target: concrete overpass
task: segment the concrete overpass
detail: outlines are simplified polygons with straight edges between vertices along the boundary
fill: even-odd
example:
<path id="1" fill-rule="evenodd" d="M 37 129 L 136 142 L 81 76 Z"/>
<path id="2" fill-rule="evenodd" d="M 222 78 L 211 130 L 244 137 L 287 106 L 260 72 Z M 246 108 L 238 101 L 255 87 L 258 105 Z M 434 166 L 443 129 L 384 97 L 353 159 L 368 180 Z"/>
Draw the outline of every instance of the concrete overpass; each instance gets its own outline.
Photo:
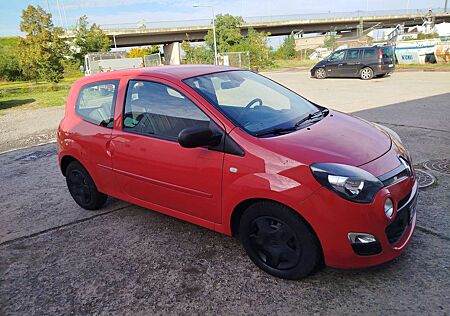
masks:
<path id="1" fill-rule="evenodd" d="M 296 30 L 301 30 L 305 33 L 318 33 L 327 32 L 334 27 L 336 31 L 353 30 L 364 24 L 364 29 L 381 22 L 382 27 L 391 27 L 401 24 L 408 26 L 422 24 L 426 17 L 434 19 L 436 23 L 443 22 L 450 22 L 450 14 L 442 9 L 434 9 L 430 12 L 425 9 L 408 10 L 370 11 L 343 12 L 339 13 L 306 14 L 278 16 L 250 17 L 244 18 L 245 22 L 241 27 L 243 34 L 250 27 L 259 31 L 270 32 L 271 36 L 282 35 L 287 35 Z M 155 44 L 170 44 L 188 39 L 192 41 L 202 41 L 207 32 L 212 27 L 210 19 L 197 20 L 156 22 L 143 21 L 136 23 L 100 25 L 100 26 L 112 40 L 114 47 L 125 47 Z"/>

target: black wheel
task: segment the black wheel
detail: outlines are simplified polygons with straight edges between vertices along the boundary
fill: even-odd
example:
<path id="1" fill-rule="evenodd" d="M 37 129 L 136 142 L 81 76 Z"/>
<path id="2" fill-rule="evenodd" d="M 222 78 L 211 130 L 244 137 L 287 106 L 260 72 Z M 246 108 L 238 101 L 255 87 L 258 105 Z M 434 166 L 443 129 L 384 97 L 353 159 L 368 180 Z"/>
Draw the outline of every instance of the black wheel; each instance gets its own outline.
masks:
<path id="1" fill-rule="evenodd" d="M 364 67 L 366 68 L 362 68 L 360 72 L 360 78 L 364 80 L 368 80 L 372 79 L 374 75 L 373 70 L 369 67 Z"/>
<path id="2" fill-rule="evenodd" d="M 304 277 L 314 271 L 321 261 L 321 249 L 318 240 L 307 224 L 294 211 L 287 207 L 273 202 L 264 201 L 253 204 L 243 213 L 240 223 L 239 233 L 242 244 L 248 255 L 253 262 L 264 271 L 277 277 L 288 279 L 299 279 Z"/>
<path id="3" fill-rule="evenodd" d="M 326 73 L 324 68 L 319 68 L 315 70 L 315 77 L 318 79 L 322 79 L 326 78 Z"/>
<path id="4" fill-rule="evenodd" d="M 107 195 L 99 192 L 93 180 L 85 168 L 77 161 L 72 161 L 68 166 L 66 170 L 66 182 L 70 193 L 72 197 L 78 205 L 85 209 L 90 210 L 97 210 L 101 208 L 106 201 Z"/>

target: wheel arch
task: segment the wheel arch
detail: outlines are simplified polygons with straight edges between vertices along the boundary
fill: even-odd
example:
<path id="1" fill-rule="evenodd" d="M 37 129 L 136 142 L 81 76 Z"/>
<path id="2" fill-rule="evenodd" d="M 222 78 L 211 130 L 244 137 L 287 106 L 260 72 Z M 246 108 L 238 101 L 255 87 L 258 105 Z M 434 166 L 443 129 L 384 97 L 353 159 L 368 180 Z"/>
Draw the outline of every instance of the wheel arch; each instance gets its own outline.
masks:
<path id="1" fill-rule="evenodd" d="M 239 224 L 243 214 L 248 208 L 255 203 L 263 201 L 270 202 L 284 206 L 288 208 L 299 217 L 299 218 L 310 230 L 315 237 L 318 247 L 319 245 L 321 256 L 321 266 L 324 262 L 324 257 L 323 248 L 320 239 L 318 235 L 312 226 L 305 218 L 302 214 L 297 211 L 290 206 L 276 200 L 264 198 L 252 198 L 241 201 L 236 206 L 233 210 L 230 221 L 231 236 L 238 237 Z"/>
<path id="2" fill-rule="evenodd" d="M 67 167 L 71 162 L 76 161 L 83 165 L 79 160 L 74 157 L 70 155 L 66 155 L 61 158 L 60 166 L 61 172 L 64 175 L 62 176 L 66 176 Z"/>

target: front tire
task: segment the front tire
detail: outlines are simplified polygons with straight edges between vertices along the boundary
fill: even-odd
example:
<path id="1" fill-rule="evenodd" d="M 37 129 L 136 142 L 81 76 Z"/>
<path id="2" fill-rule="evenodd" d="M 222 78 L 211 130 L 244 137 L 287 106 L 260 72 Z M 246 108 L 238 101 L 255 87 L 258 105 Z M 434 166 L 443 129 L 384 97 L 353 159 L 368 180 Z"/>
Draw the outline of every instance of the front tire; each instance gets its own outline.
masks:
<path id="1" fill-rule="evenodd" d="M 374 75 L 373 70 L 369 67 L 364 67 L 366 68 L 362 68 L 360 72 L 360 78 L 364 80 L 368 80 L 372 79 Z"/>
<path id="2" fill-rule="evenodd" d="M 93 180 L 86 169 L 77 161 L 72 161 L 68 166 L 66 170 L 66 180 L 67 186 L 72 197 L 78 205 L 87 210 L 98 210 L 103 206 L 107 199 L 107 195 L 104 194 L 98 191 L 96 186 Z"/>
<path id="3" fill-rule="evenodd" d="M 315 77 L 318 79 L 322 79 L 326 78 L 326 73 L 324 68 L 319 68 L 315 70 Z"/>
<path id="4" fill-rule="evenodd" d="M 307 224 L 301 219 L 299 215 L 289 208 L 283 205 L 268 201 L 262 201 L 251 205 L 243 214 L 240 222 L 239 235 L 244 248 L 250 258 L 259 268 L 272 275 L 280 278 L 297 280 L 302 278 L 314 271 L 321 261 L 322 252 L 318 241 L 315 235 Z"/>

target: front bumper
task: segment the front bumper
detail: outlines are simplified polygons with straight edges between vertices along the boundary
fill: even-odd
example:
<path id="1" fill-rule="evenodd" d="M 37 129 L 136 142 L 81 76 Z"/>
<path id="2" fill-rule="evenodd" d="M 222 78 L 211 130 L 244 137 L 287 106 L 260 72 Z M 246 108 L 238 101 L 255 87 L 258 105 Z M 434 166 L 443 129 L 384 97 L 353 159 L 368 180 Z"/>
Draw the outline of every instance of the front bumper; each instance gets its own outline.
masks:
<path id="1" fill-rule="evenodd" d="M 379 191 L 371 204 L 365 204 L 350 202 L 340 197 L 326 188 L 320 189 L 307 200 L 312 210 L 316 210 L 308 220 L 317 234 L 322 247 L 325 263 L 329 266 L 339 268 L 361 268 L 380 264 L 394 259 L 404 251 L 414 231 L 416 223 L 415 205 L 417 198 L 417 181 L 409 176 L 400 181 L 384 188 Z M 373 235 L 379 244 L 379 251 L 373 252 L 363 250 L 358 254 L 348 237 L 350 233 L 363 233 Z M 390 220 L 384 213 L 384 202 L 389 196 L 394 202 L 394 214 Z"/>

